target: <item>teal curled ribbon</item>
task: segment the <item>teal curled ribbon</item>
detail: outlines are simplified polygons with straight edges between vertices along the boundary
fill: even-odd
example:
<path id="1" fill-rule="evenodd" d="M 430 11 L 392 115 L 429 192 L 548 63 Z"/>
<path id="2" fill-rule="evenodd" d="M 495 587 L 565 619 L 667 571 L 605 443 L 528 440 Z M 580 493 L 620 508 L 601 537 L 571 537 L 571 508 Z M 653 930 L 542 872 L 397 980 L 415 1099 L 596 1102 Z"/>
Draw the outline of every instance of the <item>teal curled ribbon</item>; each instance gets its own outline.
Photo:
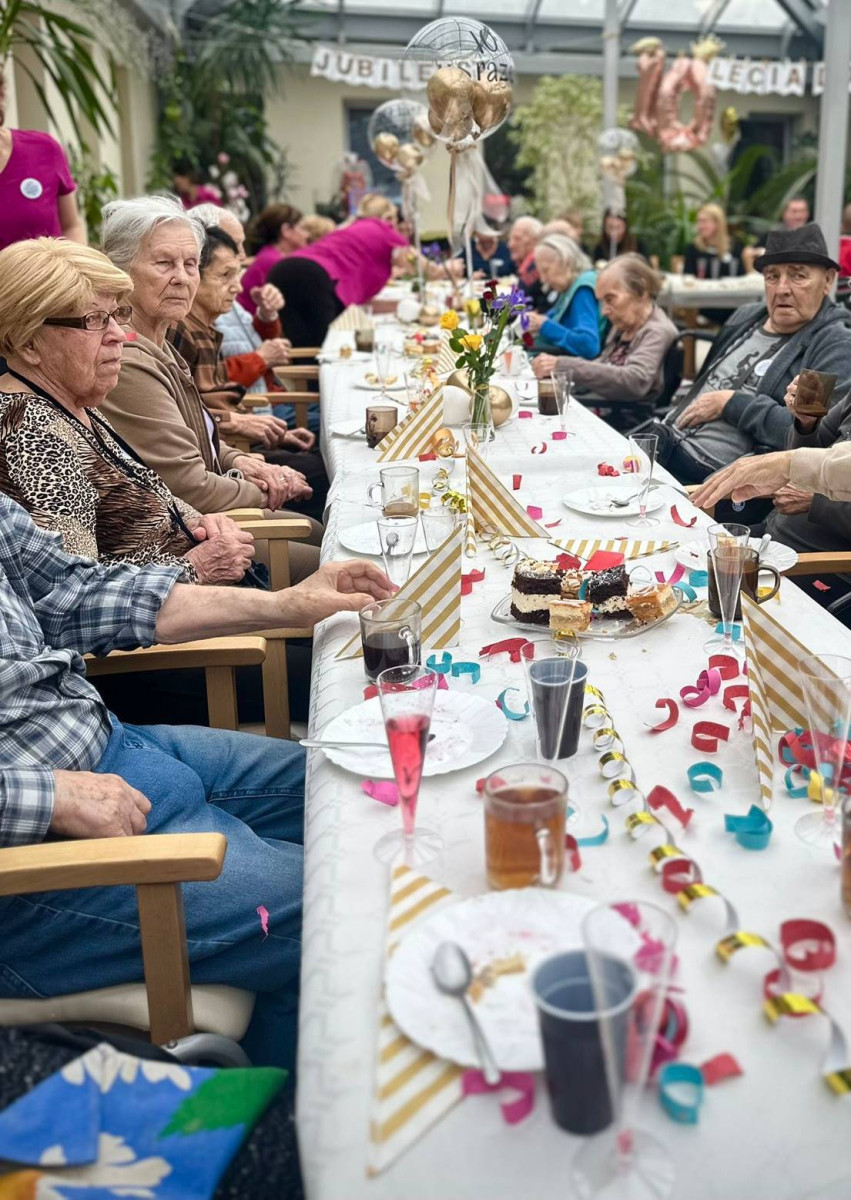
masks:
<path id="1" fill-rule="evenodd" d="M 453 678 L 457 678 L 463 674 L 468 674 L 472 676 L 472 683 L 477 684 L 481 677 L 481 671 L 479 663 L 469 662 L 458 662 L 451 665 L 451 674 Z"/>
<path id="2" fill-rule="evenodd" d="M 784 736 L 780 741 L 779 748 L 779 757 L 783 763 L 790 766 L 797 765 L 797 761 L 787 744 Z M 800 727 L 796 727 L 789 732 L 796 738 L 800 738 L 806 731 Z"/>
<path id="3" fill-rule="evenodd" d="M 686 583 L 680 582 L 675 585 L 676 590 L 680 590 L 688 601 L 693 602 L 697 600 L 697 594 L 693 586 Z"/>
<path id="4" fill-rule="evenodd" d="M 710 793 L 721 788 L 723 777 L 723 770 L 712 762 L 701 761 L 690 766 L 687 770 L 688 779 L 692 790 L 698 793 Z"/>
<path id="5" fill-rule="evenodd" d="M 735 623 L 732 627 L 732 638 L 733 642 L 739 641 L 741 637 L 741 626 Z M 715 633 L 724 635 L 724 626 L 723 621 L 717 622 Z"/>
<path id="6" fill-rule="evenodd" d="M 793 798 L 800 799 L 808 797 L 809 787 L 809 779 L 811 772 L 810 768 L 800 764 L 796 764 L 785 771 L 785 784 L 788 794 Z M 800 785 L 795 785 L 794 780 L 797 773 L 805 781 Z"/>
<path id="7" fill-rule="evenodd" d="M 601 814 L 602 824 L 602 830 L 598 834 L 583 838 L 576 838 L 576 842 L 578 846 L 595 846 L 604 844 L 607 840 L 609 836 L 609 823 L 605 815 Z"/>
<path id="8" fill-rule="evenodd" d="M 743 848 L 751 850 L 761 850 L 767 848 L 773 829 L 773 824 L 764 811 L 754 804 L 745 816 L 725 815 L 725 830 L 735 835 L 737 841 Z"/>
<path id="9" fill-rule="evenodd" d="M 697 1124 L 704 1095 L 704 1079 L 700 1068 L 688 1063 L 670 1062 L 661 1067 L 658 1078 L 659 1099 L 668 1116 L 680 1124 Z M 683 1084 L 691 1091 L 687 1099 L 683 1097 Z"/>
<path id="10" fill-rule="evenodd" d="M 708 587 L 708 571 L 704 570 L 693 570 L 689 572 L 689 583 L 693 588 Z"/>
<path id="11" fill-rule="evenodd" d="M 578 600 L 584 602 L 586 598 L 587 591 L 590 580 L 586 578 L 581 584 L 577 596 Z"/>
<path id="12" fill-rule="evenodd" d="M 426 667 L 430 670 L 439 675 L 444 675 L 449 673 L 453 662 L 452 655 L 447 651 L 444 652 L 439 663 L 434 654 L 430 655 L 426 661 Z"/>
<path id="13" fill-rule="evenodd" d="M 517 721 L 525 719 L 530 714 L 530 706 L 528 700 L 524 702 L 524 708 L 522 712 L 516 712 L 509 708 L 506 703 L 506 695 L 510 692 L 515 692 L 519 690 L 515 687 L 506 687 L 499 695 L 496 702 L 506 718 L 513 721 Z"/>

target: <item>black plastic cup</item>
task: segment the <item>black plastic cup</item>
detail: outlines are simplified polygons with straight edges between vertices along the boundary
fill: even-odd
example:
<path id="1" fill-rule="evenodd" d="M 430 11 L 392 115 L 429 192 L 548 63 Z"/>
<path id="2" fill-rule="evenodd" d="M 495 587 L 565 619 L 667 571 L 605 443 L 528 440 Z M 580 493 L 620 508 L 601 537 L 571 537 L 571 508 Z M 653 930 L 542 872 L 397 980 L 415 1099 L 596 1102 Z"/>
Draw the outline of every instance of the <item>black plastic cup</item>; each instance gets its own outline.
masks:
<path id="1" fill-rule="evenodd" d="M 551 763 L 572 757 L 578 749 L 588 670 L 585 663 L 563 657 L 532 660 L 526 664 L 539 752 L 544 761 Z"/>
<path id="2" fill-rule="evenodd" d="M 532 987 L 538 1011 L 545 1061 L 545 1073 L 553 1118 L 558 1126 L 573 1134 L 586 1136 L 601 1132 L 612 1124 L 615 1116 L 606 1061 L 607 1048 L 612 1058 L 609 1069 L 619 1088 L 625 1076 L 627 1036 L 630 1008 L 637 990 L 637 976 L 627 962 L 612 957 L 598 958 L 602 974 L 601 991 L 611 998 L 623 997 L 603 1011 L 599 1010 L 586 952 L 579 950 L 555 955 L 539 964 L 532 977 Z"/>

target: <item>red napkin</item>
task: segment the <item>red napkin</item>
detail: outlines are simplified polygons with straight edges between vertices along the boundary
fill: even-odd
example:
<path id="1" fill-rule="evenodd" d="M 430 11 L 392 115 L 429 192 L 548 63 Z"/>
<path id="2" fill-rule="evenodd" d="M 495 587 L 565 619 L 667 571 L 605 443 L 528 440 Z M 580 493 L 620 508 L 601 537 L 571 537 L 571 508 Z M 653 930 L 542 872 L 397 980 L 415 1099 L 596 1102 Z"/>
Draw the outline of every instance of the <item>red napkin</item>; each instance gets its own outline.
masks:
<path id="1" fill-rule="evenodd" d="M 620 552 L 597 550 L 586 563 L 585 569 L 589 571 L 601 571 L 624 564 L 624 554 Z"/>

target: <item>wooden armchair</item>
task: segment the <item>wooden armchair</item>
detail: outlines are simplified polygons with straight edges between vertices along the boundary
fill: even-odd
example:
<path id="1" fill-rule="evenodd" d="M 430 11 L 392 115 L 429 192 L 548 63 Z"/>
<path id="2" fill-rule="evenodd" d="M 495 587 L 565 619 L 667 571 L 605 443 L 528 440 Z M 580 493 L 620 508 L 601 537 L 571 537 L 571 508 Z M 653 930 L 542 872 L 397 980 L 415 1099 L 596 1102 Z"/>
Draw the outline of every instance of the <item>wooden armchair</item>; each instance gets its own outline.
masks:
<path id="1" fill-rule="evenodd" d="M 319 366 L 311 363 L 293 364 L 274 368 L 273 372 L 276 379 L 286 391 L 278 397 L 278 402 L 292 404 L 296 415 L 295 422 L 297 427 L 307 428 L 307 410 L 310 404 L 320 403 L 320 395 L 318 389 L 310 392 L 307 385 L 319 380 Z"/>

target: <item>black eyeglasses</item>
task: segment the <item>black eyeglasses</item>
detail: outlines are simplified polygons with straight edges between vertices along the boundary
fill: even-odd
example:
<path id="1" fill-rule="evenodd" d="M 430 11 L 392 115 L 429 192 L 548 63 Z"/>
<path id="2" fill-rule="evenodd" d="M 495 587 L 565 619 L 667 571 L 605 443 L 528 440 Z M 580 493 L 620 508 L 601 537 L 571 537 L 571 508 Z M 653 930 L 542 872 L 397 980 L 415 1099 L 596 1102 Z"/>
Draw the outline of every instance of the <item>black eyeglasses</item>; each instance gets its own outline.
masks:
<path id="1" fill-rule="evenodd" d="M 104 331 L 108 326 L 110 319 L 114 319 L 119 326 L 126 326 L 131 323 L 132 315 L 132 308 L 129 304 L 116 307 L 111 313 L 104 310 L 98 310 L 88 313 L 81 317 L 49 318 L 43 321 L 43 325 L 84 329 L 90 331 Z"/>

